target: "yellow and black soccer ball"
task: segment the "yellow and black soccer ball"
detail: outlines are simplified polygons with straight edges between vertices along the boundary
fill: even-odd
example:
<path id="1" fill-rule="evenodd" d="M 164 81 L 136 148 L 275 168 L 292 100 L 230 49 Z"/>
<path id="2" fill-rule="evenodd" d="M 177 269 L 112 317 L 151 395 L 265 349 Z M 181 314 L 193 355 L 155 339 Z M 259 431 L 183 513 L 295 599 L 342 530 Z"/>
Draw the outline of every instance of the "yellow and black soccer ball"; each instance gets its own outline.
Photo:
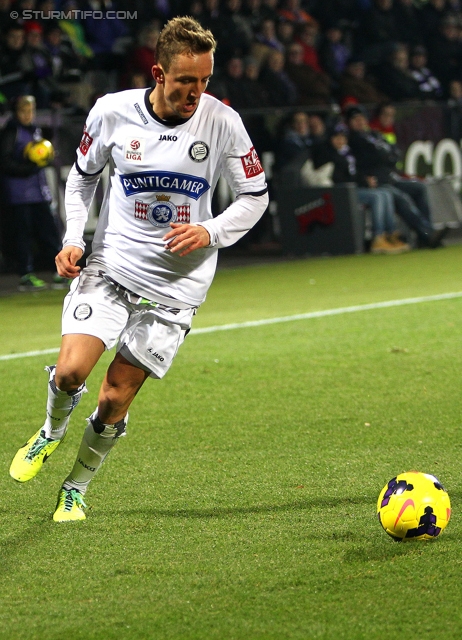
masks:
<path id="1" fill-rule="evenodd" d="M 52 143 L 48 140 L 42 139 L 37 141 L 32 141 L 27 144 L 24 150 L 24 156 L 36 164 L 40 167 L 46 167 L 54 160 L 54 149 Z"/>
<path id="2" fill-rule="evenodd" d="M 432 475 L 414 471 L 400 474 L 390 480 L 380 493 L 377 505 L 377 513 L 379 521 L 386 532 L 397 541 L 416 540 L 427 540 L 436 538 L 447 525 L 451 514 L 451 508 L 449 495 L 436 477 Z"/>

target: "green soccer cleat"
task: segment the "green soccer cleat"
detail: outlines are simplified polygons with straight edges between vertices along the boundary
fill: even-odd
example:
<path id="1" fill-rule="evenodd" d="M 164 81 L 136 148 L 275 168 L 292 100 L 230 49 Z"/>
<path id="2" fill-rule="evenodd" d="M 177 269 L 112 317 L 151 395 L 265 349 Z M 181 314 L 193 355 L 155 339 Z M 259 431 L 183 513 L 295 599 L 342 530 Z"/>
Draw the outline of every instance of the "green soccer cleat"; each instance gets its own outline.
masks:
<path id="1" fill-rule="evenodd" d="M 45 432 L 40 429 L 26 442 L 26 444 L 18 450 L 10 466 L 10 473 L 11 477 L 19 482 L 25 482 L 35 477 L 42 467 L 43 464 L 58 446 L 62 440 L 54 440 L 45 437 Z"/>
<path id="2" fill-rule="evenodd" d="M 20 278 L 20 282 L 18 287 L 19 291 L 39 291 L 47 288 L 47 283 L 31 273 L 25 275 Z"/>
<path id="3" fill-rule="evenodd" d="M 76 489 L 68 489 L 62 488 L 59 493 L 58 500 L 55 512 L 53 515 L 53 520 L 57 522 L 78 521 L 87 519 L 83 509 L 87 506 L 84 501 L 81 493 Z"/>

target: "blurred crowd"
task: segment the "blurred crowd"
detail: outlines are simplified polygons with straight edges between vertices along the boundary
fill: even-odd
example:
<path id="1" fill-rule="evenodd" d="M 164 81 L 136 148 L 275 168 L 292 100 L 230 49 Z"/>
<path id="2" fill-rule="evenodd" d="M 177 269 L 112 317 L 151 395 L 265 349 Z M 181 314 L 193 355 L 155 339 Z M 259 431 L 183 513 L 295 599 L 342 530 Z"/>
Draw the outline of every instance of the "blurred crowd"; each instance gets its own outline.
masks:
<path id="1" fill-rule="evenodd" d="M 395 101 L 437 99 L 462 100 L 462 11 L 458 0 L 259 0 L 92 0 L 0 0 L 0 99 L 4 104 L 20 94 L 34 94 L 39 108 L 73 104 L 87 110 L 98 93 L 127 88 L 148 86 L 152 83 L 151 68 L 155 60 L 155 47 L 159 32 L 166 20 L 177 14 L 192 15 L 213 32 L 218 42 L 215 73 L 208 91 L 238 110 L 251 108 L 358 103 L 376 103 L 387 98 Z"/>
<path id="2" fill-rule="evenodd" d="M 396 214 L 415 232 L 419 246 L 438 247 L 446 230 L 435 232 L 423 188 L 400 174 L 400 158 L 393 123 L 395 103 L 414 101 L 437 101 L 462 106 L 462 3 L 453 0 L 176 0 L 0 0 L 0 113 L 13 109 L 15 113 L 0 135 L 3 183 L 26 177 L 40 195 L 25 203 L 9 200 L 2 215 L 3 254 L 10 247 L 10 260 L 18 262 L 18 243 L 8 242 L 13 226 L 30 229 L 18 270 L 22 278 L 32 273 L 31 246 L 44 223 L 35 231 L 37 201 L 48 224 L 50 217 L 49 198 L 39 180 L 42 170 L 27 158 L 26 167 L 15 168 L 12 130 L 18 126 L 29 142 L 40 136 L 34 122 L 20 123 L 20 108 L 61 110 L 84 117 L 99 96 L 112 91 L 153 86 L 152 73 L 158 36 L 166 20 L 176 15 L 190 15 L 212 31 L 218 43 L 215 70 L 207 91 L 241 113 L 258 152 L 273 151 L 276 172 L 296 163 L 305 171 L 305 184 L 357 183 L 359 201 L 371 212 L 373 232 L 372 250 L 382 254 L 410 250 L 408 239 L 397 232 Z M 274 240 L 274 230 L 266 215 L 245 240 L 249 243 Z M 279 109 L 276 126 L 268 128 L 268 116 Z M 51 257 L 59 241 L 54 236 L 48 252 Z M 34 99 L 25 105 L 21 102 L 26 95 Z M 10 231 L 4 229 L 7 217 L 11 220 Z M 277 179 L 269 184 L 272 192 L 277 188 Z"/>

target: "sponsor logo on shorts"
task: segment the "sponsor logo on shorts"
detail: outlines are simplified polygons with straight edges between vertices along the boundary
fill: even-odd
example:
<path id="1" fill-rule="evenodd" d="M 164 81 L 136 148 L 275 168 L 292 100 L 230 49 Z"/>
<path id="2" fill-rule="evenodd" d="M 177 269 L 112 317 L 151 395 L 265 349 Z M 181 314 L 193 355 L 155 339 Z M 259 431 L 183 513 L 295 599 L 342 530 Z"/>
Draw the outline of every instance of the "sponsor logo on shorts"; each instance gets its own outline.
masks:
<path id="1" fill-rule="evenodd" d="M 82 154 L 82 155 L 86 156 L 93 141 L 93 139 L 88 133 L 86 130 L 86 124 L 84 127 L 82 138 L 79 147 L 79 149 Z"/>
<path id="2" fill-rule="evenodd" d="M 139 104 L 137 103 L 134 104 L 135 109 L 140 117 L 144 125 L 148 124 L 148 121 L 143 112 Z"/>
<path id="3" fill-rule="evenodd" d="M 155 358 L 162 362 L 164 361 L 164 357 L 159 354 L 152 349 L 153 348 L 148 348 L 147 351 Z"/>
<path id="4" fill-rule="evenodd" d="M 188 153 L 190 158 L 195 162 L 199 163 L 204 161 L 208 158 L 209 154 L 209 147 L 205 142 L 201 141 L 195 141 L 190 147 Z"/>
<path id="5" fill-rule="evenodd" d="M 126 196 L 136 195 L 144 192 L 156 192 L 179 193 L 195 200 L 197 200 L 210 189 L 209 183 L 202 177 L 173 172 L 153 171 L 148 172 L 143 172 L 120 175 L 121 183 Z"/>
<path id="6" fill-rule="evenodd" d="M 187 203 L 177 206 L 169 202 L 169 196 L 156 196 L 157 202 L 149 204 L 139 200 L 135 200 L 135 208 L 134 217 L 137 219 L 148 220 L 155 226 L 167 226 L 172 222 L 176 222 L 182 224 L 188 224 L 190 221 L 190 205 Z M 174 208 L 174 213 L 171 209 Z"/>
<path id="7" fill-rule="evenodd" d="M 256 151 L 253 146 L 249 152 L 249 153 L 241 157 L 241 160 L 245 174 L 246 178 L 248 179 L 258 175 L 264 171 Z"/>
<path id="8" fill-rule="evenodd" d="M 142 138 L 127 138 L 125 142 L 124 151 L 124 156 L 126 160 L 134 162 L 142 162 L 144 156 L 145 140 Z"/>
<path id="9" fill-rule="evenodd" d="M 73 315 L 76 320 L 81 321 L 88 319 L 92 314 L 92 309 L 90 305 L 86 303 L 80 303 L 75 309 Z"/>

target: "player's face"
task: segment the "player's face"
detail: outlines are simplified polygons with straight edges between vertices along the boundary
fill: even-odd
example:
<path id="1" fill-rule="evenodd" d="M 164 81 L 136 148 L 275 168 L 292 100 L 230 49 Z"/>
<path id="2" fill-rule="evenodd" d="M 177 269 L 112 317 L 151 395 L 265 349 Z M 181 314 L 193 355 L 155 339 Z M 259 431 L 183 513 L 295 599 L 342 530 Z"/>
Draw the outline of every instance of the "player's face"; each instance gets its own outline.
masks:
<path id="1" fill-rule="evenodd" d="M 198 54 L 180 54 L 174 57 L 168 71 L 164 71 L 160 65 L 154 65 L 153 74 L 159 89 L 154 96 L 154 109 L 157 115 L 163 119 L 176 118 L 190 118 L 198 107 L 199 101 L 206 88 L 213 71 L 213 52 Z"/>

